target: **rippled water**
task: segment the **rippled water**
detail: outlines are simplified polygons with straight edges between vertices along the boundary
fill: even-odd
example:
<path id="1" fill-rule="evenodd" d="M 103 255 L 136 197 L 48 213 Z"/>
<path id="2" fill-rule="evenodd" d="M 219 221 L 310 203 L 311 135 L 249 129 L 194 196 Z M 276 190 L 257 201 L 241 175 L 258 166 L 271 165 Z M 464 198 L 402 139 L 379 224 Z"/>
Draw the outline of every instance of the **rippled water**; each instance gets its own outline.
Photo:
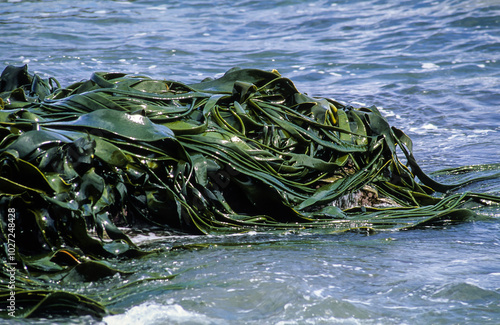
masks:
<path id="1" fill-rule="evenodd" d="M 95 71 L 115 71 L 144 74 L 152 77 L 191 82 L 219 75 L 232 67 L 275 69 L 294 81 L 299 90 L 315 96 L 329 97 L 355 105 L 377 105 L 392 124 L 403 129 L 414 141 L 416 156 L 425 171 L 462 165 L 500 162 L 500 6 L 496 0 L 401 1 L 228 1 L 0 1 L 0 64 L 27 65 L 43 77 L 54 76 L 64 85 L 87 78 Z M 170 280 L 150 282 L 134 287 L 127 297 L 115 299 L 109 307 L 118 314 L 103 319 L 108 324 L 410 324 L 497 324 L 500 317 L 500 209 L 493 207 L 483 211 L 493 218 L 444 228 L 395 233 L 330 235 L 294 234 L 256 234 L 220 237 L 175 237 L 158 234 L 138 237 L 147 247 L 160 249 L 160 253 L 139 261 L 117 262 L 120 268 L 137 270 L 132 279 L 113 278 L 106 282 L 90 284 L 83 293 L 110 292 L 124 282 L 148 276 L 179 274 Z M 500 181 L 491 181 L 466 188 L 474 191 L 500 193 Z M 93 323 L 88 317 L 76 317 L 71 319 L 40 320 L 36 323 Z M 212 242 L 209 248 L 168 250 L 174 245 Z"/>

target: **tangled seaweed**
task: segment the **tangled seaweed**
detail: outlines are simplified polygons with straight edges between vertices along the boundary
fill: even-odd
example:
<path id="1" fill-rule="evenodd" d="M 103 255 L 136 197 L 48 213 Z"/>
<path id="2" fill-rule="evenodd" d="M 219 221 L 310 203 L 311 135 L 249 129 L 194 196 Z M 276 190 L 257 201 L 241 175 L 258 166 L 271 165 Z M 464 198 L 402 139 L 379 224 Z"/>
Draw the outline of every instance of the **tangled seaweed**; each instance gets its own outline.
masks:
<path id="1" fill-rule="evenodd" d="M 189 233 L 212 234 L 241 232 L 250 230 L 303 229 L 328 231 L 409 229 L 468 220 L 476 213 L 463 205 L 470 202 L 500 202 L 500 197 L 476 193 L 460 193 L 438 196 L 435 191 L 444 193 L 465 184 L 444 185 L 433 180 L 422 171 L 412 154 L 412 141 L 400 130 L 391 126 L 375 107 L 352 108 L 330 99 L 313 98 L 299 92 L 291 81 L 274 70 L 233 69 L 218 79 L 189 84 L 118 73 L 94 73 L 90 79 L 62 88 L 54 78 L 44 80 L 24 67 L 7 66 L 0 78 L 0 209 L 3 269 L 0 279 L 0 307 L 10 296 L 8 259 L 15 255 L 16 302 L 24 317 L 65 312 L 103 316 L 107 311 L 101 303 L 83 296 L 58 290 L 58 281 L 76 278 L 91 281 L 121 272 L 105 264 L 108 257 L 133 258 L 144 254 L 119 227 L 158 227 Z M 15 253 L 10 249 L 11 223 L 15 223 Z M 492 165 L 472 167 L 468 171 L 482 168 L 499 169 Z"/>

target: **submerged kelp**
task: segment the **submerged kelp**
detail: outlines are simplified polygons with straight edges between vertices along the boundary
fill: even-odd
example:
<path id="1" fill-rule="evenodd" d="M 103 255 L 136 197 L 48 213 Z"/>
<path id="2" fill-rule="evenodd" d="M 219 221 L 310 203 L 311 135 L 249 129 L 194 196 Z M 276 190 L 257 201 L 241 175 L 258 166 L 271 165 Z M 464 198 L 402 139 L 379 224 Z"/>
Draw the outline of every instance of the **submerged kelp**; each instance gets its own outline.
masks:
<path id="1" fill-rule="evenodd" d="M 472 193 L 437 196 L 434 191 L 445 192 L 462 184 L 442 185 L 424 174 L 413 157 L 411 140 L 400 130 L 390 126 L 375 107 L 354 108 L 329 99 L 312 98 L 298 91 L 290 80 L 275 72 L 234 68 L 218 79 L 189 84 L 118 73 L 94 73 L 90 79 L 62 88 L 54 78 L 46 80 L 28 73 L 27 66 L 19 68 L 8 66 L 0 77 L 0 198 L 4 265 L 0 294 L 3 306 L 10 295 L 9 280 L 15 272 L 17 306 L 27 316 L 66 311 L 101 316 L 107 311 L 100 303 L 83 296 L 60 291 L 57 284 L 65 279 L 94 280 L 121 272 L 107 265 L 104 259 L 118 257 L 130 258 L 145 254 L 118 227 L 161 227 L 189 233 L 227 233 L 260 229 L 324 229 L 328 231 L 406 229 L 464 220 L 475 215 L 463 205 L 470 201 L 500 201 L 499 197 Z M 8 266 L 14 259 L 17 263 L 15 268 Z M 15 239 L 15 245 L 9 246 L 9 239 Z"/>

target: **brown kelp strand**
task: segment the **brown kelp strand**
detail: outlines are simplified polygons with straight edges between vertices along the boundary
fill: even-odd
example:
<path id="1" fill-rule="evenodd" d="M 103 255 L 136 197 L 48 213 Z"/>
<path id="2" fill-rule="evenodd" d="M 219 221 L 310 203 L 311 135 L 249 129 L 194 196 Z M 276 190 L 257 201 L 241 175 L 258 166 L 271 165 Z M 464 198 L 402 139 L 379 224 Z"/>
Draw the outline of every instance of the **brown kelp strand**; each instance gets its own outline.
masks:
<path id="1" fill-rule="evenodd" d="M 375 107 L 352 108 L 330 99 L 314 98 L 299 92 L 291 81 L 278 73 L 251 69 L 232 69 L 220 78 L 192 84 L 117 73 L 94 73 L 90 79 L 62 88 L 55 78 L 44 80 L 24 67 L 9 66 L 3 71 L 0 80 L 0 208 L 4 268 L 1 274 L 0 295 L 3 305 L 10 294 L 9 279 L 15 276 L 17 301 L 25 317 L 65 312 L 103 316 L 107 309 L 97 300 L 60 290 L 58 283 L 70 280 L 93 281 L 116 274 L 127 275 L 105 263 L 110 258 L 134 258 L 148 253 L 137 247 L 119 227 L 141 228 L 154 226 L 186 233 L 204 234 L 283 229 L 335 232 L 360 229 L 364 231 L 410 229 L 466 220 L 475 216 L 469 202 L 500 202 L 500 197 L 484 194 L 455 192 L 436 196 L 475 180 L 472 176 L 460 184 L 447 185 L 436 182 L 422 171 L 413 155 L 411 139 L 402 131 L 391 126 Z M 18 263 L 12 274 L 8 273 L 8 262 Z M 456 172 L 469 173 L 476 167 L 463 167 Z M 495 171 L 499 166 L 478 166 Z M 499 177 L 498 172 L 490 172 L 488 178 Z M 15 247 L 8 244 L 15 233 Z"/>

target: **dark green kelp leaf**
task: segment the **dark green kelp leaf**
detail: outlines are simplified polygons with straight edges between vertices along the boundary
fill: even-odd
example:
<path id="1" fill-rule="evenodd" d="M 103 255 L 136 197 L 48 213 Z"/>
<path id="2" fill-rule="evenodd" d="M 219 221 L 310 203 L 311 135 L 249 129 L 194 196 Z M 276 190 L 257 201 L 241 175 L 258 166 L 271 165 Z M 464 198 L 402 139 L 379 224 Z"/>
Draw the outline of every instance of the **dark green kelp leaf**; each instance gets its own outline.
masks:
<path id="1" fill-rule="evenodd" d="M 155 141 L 165 139 L 171 139 L 175 136 L 172 131 L 163 125 L 153 124 L 147 117 L 137 114 L 132 115 L 127 113 L 111 110 L 96 110 L 81 116 L 76 120 L 69 122 L 65 122 L 45 123 L 44 125 L 51 128 L 64 127 L 69 128 L 86 128 L 91 129 L 90 133 L 99 134 L 99 131 L 106 131 L 132 140 L 143 141 Z"/>
<path id="2" fill-rule="evenodd" d="M 22 159 L 18 158 L 10 151 L 5 151 L 0 154 L 0 180 L 3 184 L 0 188 L 0 193 L 5 193 L 12 194 L 21 193 L 25 191 L 34 191 L 48 194 L 52 194 L 54 190 L 44 174 L 34 165 Z"/>
<path id="3" fill-rule="evenodd" d="M 26 318 L 43 317 L 58 315 L 70 316 L 71 315 L 90 315 L 99 319 L 106 315 L 107 311 L 105 307 L 99 303 L 82 295 L 61 291 L 37 290 L 23 291 L 16 292 L 16 308 L 23 308 L 23 312 L 15 316 Z M 0 299 L 5 302 L 8 295 L 0 294 Z"/>
<path id="4" fill-rule="evenodd" d="M 270 72 L 253 69 L 239 69 L 235 68 L 227 72 L 219 79 L 203 81 L 204 82 L 188 85 L 193 89 L 205 91 L 210 91 L 220 93 L 232 93 L 235 82 L 244 82 L 251 87 L 252 84 L 259 86 L 264 84 L 279 77 L 277 71 Z"/>
<path id="5" fill-rule="evenodd" d="M 28 67 L 29 66 L 25 65 L 21 67 L 8 66 L 4 69 L 0 77 L 0 93 L 12 91 L 22 86 L 31 84 L 32 76 L 28 72 Z"/>

